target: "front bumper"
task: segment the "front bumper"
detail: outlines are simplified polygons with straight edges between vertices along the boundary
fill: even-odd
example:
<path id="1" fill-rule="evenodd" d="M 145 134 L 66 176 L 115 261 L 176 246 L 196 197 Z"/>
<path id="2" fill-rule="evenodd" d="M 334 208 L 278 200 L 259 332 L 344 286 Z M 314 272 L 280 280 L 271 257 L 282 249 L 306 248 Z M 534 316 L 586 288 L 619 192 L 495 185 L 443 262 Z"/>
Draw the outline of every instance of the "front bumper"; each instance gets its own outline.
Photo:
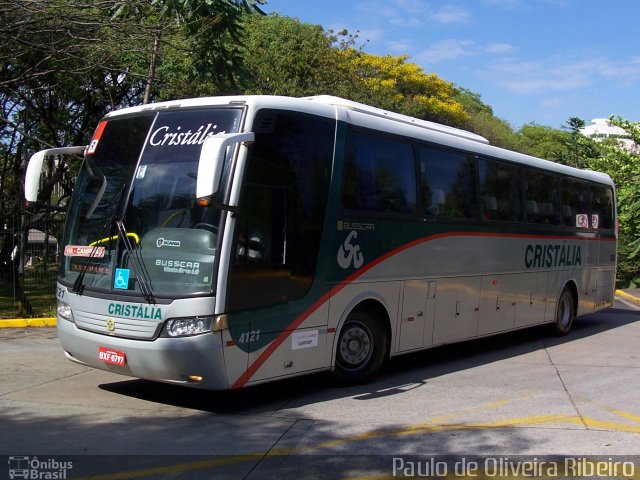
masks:
<path id="1" fill-rule="evenodd" d="M 152 341 L 120 338 L 79 329 L 73 322 L 58 317 L 57 322 L 60 341 L 67 358 L 79 364 L 128 376 L 156 381 L 183 385 L 198 388 L 216 390 L 225 390 L 229 388 L 225 367 L 221 332 L 217 332 L 189 337 L 173 338 L 158 338 Z M 101 346 L 125 352 L 127 362 L 122 366 L 109 364 L 98 359 L 98 351 Z M 201 381 L 194 381 L 198 377 L 202 377 Z"/>

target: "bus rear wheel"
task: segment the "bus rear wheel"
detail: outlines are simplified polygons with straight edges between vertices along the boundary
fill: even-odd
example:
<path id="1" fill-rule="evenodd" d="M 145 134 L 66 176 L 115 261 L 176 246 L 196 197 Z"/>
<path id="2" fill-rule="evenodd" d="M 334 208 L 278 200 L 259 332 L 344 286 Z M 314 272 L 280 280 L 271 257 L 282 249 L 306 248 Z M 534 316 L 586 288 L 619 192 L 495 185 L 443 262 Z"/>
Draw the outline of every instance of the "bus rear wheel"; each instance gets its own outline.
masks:
<path id="1" fill-rule="evenodd" d="M 387 346 L 388 340 L 386 332 L 377 315 L 365 310 L 356 310 L 348 316 L 340 332 L 337 345 L 334 375 L 340 382 L 347 384 L 356 384 L 365 382 L 378 371 L 384 362 L 387 354 Z"/>
<path id="2" fill-rule="evenodd" d="M 560 295 L 557 306 L 555 320 L 553 324 L 553 330 L 556 335 L 561 336 L 567 335 L 571 329 L 576 315 L 575 301 L 573 293 L 567 288 L 565 288 Z"/>

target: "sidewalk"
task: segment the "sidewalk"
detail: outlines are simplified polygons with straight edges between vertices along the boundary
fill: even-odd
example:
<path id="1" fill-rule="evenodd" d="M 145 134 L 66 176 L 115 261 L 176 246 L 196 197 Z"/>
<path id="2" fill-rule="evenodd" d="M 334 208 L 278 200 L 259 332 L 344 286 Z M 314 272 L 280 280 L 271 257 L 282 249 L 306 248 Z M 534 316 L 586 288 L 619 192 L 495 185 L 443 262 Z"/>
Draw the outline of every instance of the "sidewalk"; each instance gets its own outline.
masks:
<path id="1" fill-rule="evenodd" d="M 46 318 L 13 319 L 0 319 L 0 329 L 5 328 L 22 328 L 45 327 L 55 327 L 57 322 L 55 317 L 50 317 Z M 630 288 L 628 289 L 616 290 L 615 295 L 622 299 L 640 306 L 640 288 Z"/>

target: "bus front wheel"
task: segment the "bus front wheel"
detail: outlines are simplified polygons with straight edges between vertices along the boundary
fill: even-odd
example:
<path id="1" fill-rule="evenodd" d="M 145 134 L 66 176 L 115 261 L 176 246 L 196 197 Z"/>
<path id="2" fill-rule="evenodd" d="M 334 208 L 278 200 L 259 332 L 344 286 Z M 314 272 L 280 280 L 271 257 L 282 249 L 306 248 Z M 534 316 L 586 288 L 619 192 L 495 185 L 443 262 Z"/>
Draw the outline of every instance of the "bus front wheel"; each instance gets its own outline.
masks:
<path id="1" fill-rule="evenodd" d="M 553 330 L 556 335 L 561 336 L 567 335 L 571 329 L 576 315 L 575 301 L 573 293 L 566 287 L 561 294 L 558 301 L 556 312 L 555 320 L 553 324 Z"/>
<path id="2" fill-rule="evenodd" d="M 355 384 L 365 382 L 380 369 L 386 357 L 388 340 L 386 332 L 377 316 L 365 310 L 356 310 L 349 315 L 340 332 L 337 345 L 334 375 L 340 382 L 348 384 Z"/>

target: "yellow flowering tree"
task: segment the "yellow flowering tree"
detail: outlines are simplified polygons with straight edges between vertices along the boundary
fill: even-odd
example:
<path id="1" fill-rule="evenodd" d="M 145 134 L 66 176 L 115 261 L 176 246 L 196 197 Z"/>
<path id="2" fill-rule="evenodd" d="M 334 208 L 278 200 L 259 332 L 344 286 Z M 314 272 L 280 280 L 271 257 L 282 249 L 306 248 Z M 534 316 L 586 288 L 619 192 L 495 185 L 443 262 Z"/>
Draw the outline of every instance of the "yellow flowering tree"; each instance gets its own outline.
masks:
<path id="1" fill-rule="evenodd" d="M 451 84 L 433 73 L 427 73 L 417 64 L 408 61 L 408 56 L 379 56 L 365 53 L 354 46 L 358 38 L 347 31 L 335 32 L 288 17 L 273 14 L 266 16 L 251 15 L 244 19 L 244 36 L 241 48 L 247 75 L 240 83 L 243 87 L 243 93 L 301 96 L 324 94 L 334 95 L 419 118 L 462 127 L 469 126 L 470 118 L 463 105 L 456 98 L 458 90 Z"/>
<path id="2" fill-rule="evenodd" d="M 383 56 L 369 54 L 351 48 L 341 51 L 351 73 L 348 95 L 351 99 L 419 118 L 462 127 L 469 123 L 470 117 L 464 107 L 456 98 L 456 90 L 453 84 L 444 80 L 434 73 L 427 73 L 418 65 L 408 61 L 409 55 L 393 56 L 389 55 Z"/>

